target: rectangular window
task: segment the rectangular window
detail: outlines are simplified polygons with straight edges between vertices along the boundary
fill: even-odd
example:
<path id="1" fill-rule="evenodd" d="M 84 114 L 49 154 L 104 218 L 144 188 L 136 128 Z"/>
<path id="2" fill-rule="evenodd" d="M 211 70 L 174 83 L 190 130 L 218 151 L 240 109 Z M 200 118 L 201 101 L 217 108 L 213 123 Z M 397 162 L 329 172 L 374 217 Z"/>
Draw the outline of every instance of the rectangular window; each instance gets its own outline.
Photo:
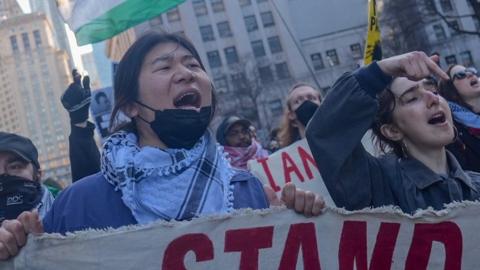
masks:
<path id="1" fill-rule="evenodd" d="M 224 49 L 225 56 L 227 63 L 227 64 L 231 64 L 238 63 L 239 60 L 237 52 L 235 47 L 234 46 L 232 47 L 228 47 Z"/>
<path id="2" fill-rule="evenodd" d="M 225 9 L 224 5 L 223 0 L 212 0 L 211 2 L 211 6 L 214 13 L 215 11 L 215 13 L 224 11 Z"/>
<path id="3" fill-rule="evenodd" d="M 211 41 L 215 40 L 213 29 L 211 25 L 208 25 L 204 26 L 200 26 L 200 33 L 203 41 Z"/>
<path id="4" fill-rule="evenodd" d="M 204 0 L 194 0 L 193 3 L 194 13 L 195 11 L 196 16 L 203 16 L 208 14 L 208 10 L 206 4 Z"/>
<path id="5" fill-rule="evenodd" d="M 39 30 L 34 30 L 33 33 L 36 46 L 37 47 L 39 47 L 42 43 L 41 36 Z"/>
<path id="6" fill-rule="evenodd" d="M 168 12 L 167 13 L 167 19 L 169 22 L 173 22 L 180 21 L 181 19 L 180 14 L 178 8 L 176 8 Z"/>
<path id="7" fill-rule="evenodd" d="M 220 37 L 231 37 L 233 35 L 230 28 L 228 21 L 223 22 L 217 23 L 217 27 L 219 34 Z"/>
<path id="8" fill-rule="evenodd" d="M 11 35 L 13 36 L 10 36 L 10 41 L 12 49 L 13 52 L 18 51 L 18 45 L 17 40 L 15 35 Z"/>
<path id="9" fill-rule="evenodd" d="M 354 43 L 356 44 L 351 44 L 350 47 L 351 52 L 354 59 L 361 59 L 363 57 L 362 53 L 362 49 L 360 44 L 358 43 Z"/>
<path id="10" fill-rule="evenodd" d="M 273 26 L 275 25 L 273 16 L 272 12 L 268 11 L 269 12 L 262 12 L 261 15 L 262 22 L 264 27 L 268 27 Z"/>
<path id="11" fill-rule="evenodd" d="M 282 101 L 279 99 L 275 99 L 277 100 L 269 101 L 269 106 L 270 110 L 273 115 L 278 115 L 282 114 L 283 110 Z"/>
<path id="12" fill-rule="evenodd" d="M 220 77 L 215 79 L 214 78 L 214 83 L 216 91 L 219 92 L 227 92 L 228 90 L 228 81 L 226 77 Z"/>
<path id="13" fill-rule="evenodd" d="M 209 64 L 210 67 L 213 68 L 221 67 L 222 65 L 222 64 L 219 52 L 217 50 L 213 51 L 207 52 L 207 57 Z"/>
<path id="14" fill-rule="evenodd" d="M 438 24 L 433 26 L 434 32 L 437 40 L 442 41 L 446 39 L 446 36 L 445 31 L 442 25 Z"/>
<path id="15" fill-rule="evenodd" d="M 250 32 L 254 31 L 258 29 L 258 26 L 255 15 L 251 15 L 249 16 L 245 16 L 244 19 L 247 31 Z"/>
<path id="16" fill-rule="evenodd" d="M 268 42 L 270 49 L 271 53 L 273 54 L 278 53 L 283 51 L 280 40 L 278 36 L 275 36 L 268 38 Z"/>
<path id="17" fill-rule="evenodd" d="M 240 6 L 244 6 L 251 5 L 251 0 L 239 0 L 239 2 Z"/>
<path id="18" fill-rule="evenodd" d="M 257 57 L 261 57 L 266 55 L 265 49 L 262 40 L 259 40 L 251 42 L 251 44 L 254 56 Z"/>
<path id="19" fill-rule="evenodd" d="M 448 55 L 450 56 L 446 56 L 445 59 L 446 62 L 448 66 L 451 65 L 457 64 L 457 60 L 455 55 Z"/>
<path id="20" fill-rule="evenodd" d="M 460 55 L 461 61 L 463 66 L 468 67 L 473 67 L 474 65 L 472 56 L 470 51 L 464 51 L 460 53 Z"/>
<path id="21" fill-rule="evenodd" d="M 30 50 L 31 46 L 30 45 L 30 41 L 28 35 L 28 33 L 22 33 L 22 40 L 24 45 L 24 49 L 26 50 Z"/>
<path id="22" fill-rule="evenodd" d="M 457 31 L 460 30 L 460 26 L 458 21 L 454 20 L 455 21 L 450 21 L 449 23 L 450 35 L 454 36 L 459 34 L 461 34 Z"/>
<path id="23" fill-rule="evenodd" d="M 149 22 L 150 26 L 154 26 L 161 25 L 163 23 L 162 16 L 160 15 L 156 17 L 151 19 Z"/>
<path id="24" fill-rule="evenodd" d="M 236 73 L 231 75 L 231 78 L 232 84 L 236 90 L 238 90 L 246 88 L 246 78 L 245 73 L 241 72 L 240 73 Z"/>
<path id="25" fill-rule="evenodd" d="M 280 79 L 286 79 L 291 77 L 290 72 L 288 66 L 286 62 L 281 63 L 275 64 L 276 74 L 277 72 L 277 77 Z"/>
<path id="26" fill-rule="evenodd" d="M 273 81 L 274 79 L 272 71 L 269 65 L 264 67 L 260 67 L 258 68 L 260 80 L 264 83 L 269 83 Z"/>
<path id="27" fill-rule="evenodd" d="M 451 1 L 449 0 L 440 0 L 440 5 L 443 11 L 444 12 L 448 12 L 453 11 L 453 7 Z"/>
<path id="28" fill-rule="evenodd" d="M 334 49 L 326 51 L 326 54 L 329 61 L 329 63 L 331 66 L 335 66 L 340 64 L 339 59 L 337 54 L 336 49 Z"/>

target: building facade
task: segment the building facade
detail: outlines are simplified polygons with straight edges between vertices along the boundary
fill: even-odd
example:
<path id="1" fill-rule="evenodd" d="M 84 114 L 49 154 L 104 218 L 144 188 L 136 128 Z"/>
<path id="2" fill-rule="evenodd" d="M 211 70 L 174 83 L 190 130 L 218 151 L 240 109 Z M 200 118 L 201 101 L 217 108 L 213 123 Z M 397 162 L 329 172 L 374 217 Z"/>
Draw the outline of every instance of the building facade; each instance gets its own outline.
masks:
<path id="1" fill-rule="evenodd" d="M 0 130 L 17 133 L 31 138 L 39 152 L 39 160 L 44 174 L 44 178 L 51 177 L 67 182 L 71 180 L 68 146 L 69 121 L 67 112 L 63 108 L 60 101 L 61 94 L 68 84 L 70 79 L 67 52 L 58 49 L 55 45 L 52 27 L 45 14 L 37 13 L 30 14 L 12 15 L 0 20 L 0 35 L 5 38 L 0 39 Z"/>

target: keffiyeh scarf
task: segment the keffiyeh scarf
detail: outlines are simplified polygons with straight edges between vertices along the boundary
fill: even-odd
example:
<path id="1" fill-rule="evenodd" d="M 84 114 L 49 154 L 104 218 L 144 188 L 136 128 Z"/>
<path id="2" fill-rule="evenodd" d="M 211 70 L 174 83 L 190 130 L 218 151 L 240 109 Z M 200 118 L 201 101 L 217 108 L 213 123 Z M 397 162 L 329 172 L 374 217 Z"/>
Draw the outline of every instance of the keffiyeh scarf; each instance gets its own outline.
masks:
<path id="1" fill-rule="evenodd" d="M 453 102 L 448 102 L 449 104 L 450 109 L 451 109 L 454 120 L 463 125 L 467 127 L 470 134 L 477 136 L 480 136 L 480 115 L 477 114 L 468 109 Z"/>
<path id="2" fill-rule="evenodd" d="M 220 147 L 212 140 L 208 132 L 198 141 L 192 149 L 161 149 L 149 146 L 139 147 L 136 135 L 132 133 L 120 132 L 114 134 L 106 141 L 102 154 L 101 170 L 107 181 L 114 186 L 116 190 L 121 190 L 123 203 L 128 207 L 139 224 L 145 224 L 159 219 L 168 220 L 187 220 L 201 215 L 217 213 L 229 213 L 233 208 L 233 187 L 230 182 L 234 172 Z"/>
<path id="3" fill-rule="evenodd" d="M 247 147 L 237 147 L 225 146 L 224 149 L 229 156 L 231 160 L 231 165 L 236 168 L 243 169 L 247 169 L 247 164 L 249 160 L 255 159 L 259 159 L 268 157 L 268 152 L 264 149 L 262 147 L 256 140 L 252 139 L 252 144 Z"/>

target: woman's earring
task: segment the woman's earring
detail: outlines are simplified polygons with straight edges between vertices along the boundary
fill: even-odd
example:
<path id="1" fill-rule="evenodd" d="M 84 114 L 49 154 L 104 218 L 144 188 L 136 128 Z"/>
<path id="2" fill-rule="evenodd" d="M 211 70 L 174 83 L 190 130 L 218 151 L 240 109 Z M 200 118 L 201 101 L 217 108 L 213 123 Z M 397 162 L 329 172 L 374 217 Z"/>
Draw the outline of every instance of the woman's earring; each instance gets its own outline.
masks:
<path id="1" fill-rule="evenodd" d="M 455 125 L 454 127 L 453 125 L 454 133 L 454 137 L 452 141 L 452 142 L 456 142 L 459 136 L 458 130 Z"/>

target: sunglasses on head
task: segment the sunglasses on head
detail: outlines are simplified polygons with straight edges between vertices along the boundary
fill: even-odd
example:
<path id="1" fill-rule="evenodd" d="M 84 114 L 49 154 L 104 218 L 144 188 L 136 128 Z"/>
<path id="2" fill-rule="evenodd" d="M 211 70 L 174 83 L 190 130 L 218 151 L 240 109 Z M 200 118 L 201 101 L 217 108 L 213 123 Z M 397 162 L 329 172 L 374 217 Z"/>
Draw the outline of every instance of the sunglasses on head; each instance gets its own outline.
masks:
<path id="1" fill-rule="evenodd" d="M 456 73 L 452 75 L 452 80 L 454 81 L 456 79 L 461 80 L 465 78 L 469 75 L 477 75 L 477 70 L 474 68 L 466 68 L 465 70 L 456 72 Z"/>

